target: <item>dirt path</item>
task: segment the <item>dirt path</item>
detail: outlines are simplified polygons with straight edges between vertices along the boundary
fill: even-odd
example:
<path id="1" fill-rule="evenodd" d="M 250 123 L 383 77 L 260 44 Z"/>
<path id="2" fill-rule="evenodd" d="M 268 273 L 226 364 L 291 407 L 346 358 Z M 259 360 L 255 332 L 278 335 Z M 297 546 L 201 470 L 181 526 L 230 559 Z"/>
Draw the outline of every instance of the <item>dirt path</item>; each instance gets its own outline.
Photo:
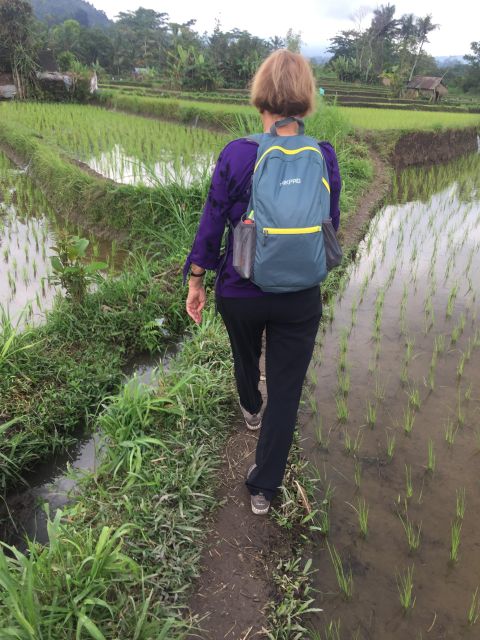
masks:
<path id="1" fill-rule="evenodd" d="M 265 606 L 276 595 L 271 576 L 277 561 L 289 553 L 289 546 L 284 534 L 271 517 L 258 517 L 251 513 L 248 493 L 244 483 L 245 473 L 254 458 L 257 436 L 246 430 L 243 422 L 239 418 L 234 434 L 227 443 L 224 453 L 224 461 L 218 476 L 220 484 L 217 499 L 223 504 L 218 510 L 211 529 L 208 534 L 201 561 L 202 569 L 200 577 L 194 586 L 189 606 L 191 616 L 199 616 L 201 630 L 189 636 L 190 640 L 201 638 L 205 640 L 248 640 L 265 637 L 263 630 L 267 625 Z M 373 150 L 371 156 L 374 167 L 374 178 L 372 184 L 360 201 L 360 205 L 342 239 L 343 247 L 354 247 L 364 234 L 365 226 L 387 192 L 390 182 L 388 167 Z"/>
<path id="2" fill-rule="evenodd" d="M 244 484 L 246 469 L 254 462 L 257 434 L 246 429 L 241 417 L 236 422 L 234 435 L 230 437 L 224 452 L 224 461 L 218 476 L 220 483 L 217 499 L 222 502 L 207 538 L 206 546 L 202 556 L 202 572 L 194 588 L 194 593 L 190 602 L 190 613 L 200 618 L 200 630 L 188 637 L 209 640 L 247 640 L 264 636 L 262 630 L 266 625 L 264 606 L 273 596 L 271 581 L 272 568 L 280 556 L 286 553 L 282 534 L 271 518 L 256 516 L 251 512 L 249 494 Z"/>
<path id="3" fill-rule="evenodd" d="M 355 214 L 351 216 L 348 225 L 347 229 L 341 229 L 339 235 L 341 245 L 345 248 L 355 247 L 364 235 L 366 226 L 385 196 L 391 184 L 390 171 L 390 167 L 383 161 L 378 153 L 370 147 L 370 159 L 373 165 L 374 173 L 372 182 L 364 194 L 360 197 Z"/>

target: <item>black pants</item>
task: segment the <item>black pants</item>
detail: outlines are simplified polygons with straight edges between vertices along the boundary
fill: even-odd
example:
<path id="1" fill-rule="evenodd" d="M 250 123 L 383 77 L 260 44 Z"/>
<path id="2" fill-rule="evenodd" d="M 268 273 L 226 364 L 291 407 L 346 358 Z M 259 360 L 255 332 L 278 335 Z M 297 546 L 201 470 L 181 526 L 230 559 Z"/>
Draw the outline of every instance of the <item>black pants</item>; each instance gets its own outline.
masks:
<path id="1" fill-rule="evenodd" d="M 256 451 L 256 467 L 246 483 L 252 495 L 261 492 L 270 500 L 282 483 L 289 452 L 292 443 L 303 382 L 311 359 L 322 311 L 319 286 L 299 292 L 266 295 L 258 298 L 235 298 L 217 297 L 217 306 L 228 332 L 232 349 L 237 386 L 241 405 L 251 413 L 257 413 L 262 405 L 262 398 L 258 388 L 260 373 L 259 366 L 262 344 L 262 333 L 266 330 L 266 368 L 267 404 L 263 414 L 262 425 Z"/>

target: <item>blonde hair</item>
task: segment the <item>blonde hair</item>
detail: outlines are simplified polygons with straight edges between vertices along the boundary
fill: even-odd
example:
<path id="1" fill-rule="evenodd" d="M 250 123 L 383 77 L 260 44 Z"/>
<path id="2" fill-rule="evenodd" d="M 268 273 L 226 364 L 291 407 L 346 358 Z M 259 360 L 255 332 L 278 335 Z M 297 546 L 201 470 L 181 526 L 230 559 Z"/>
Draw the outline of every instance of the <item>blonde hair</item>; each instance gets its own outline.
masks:
<path id="1" fill-rule="evenodd" d="M 265 111 L 283 116 L 305 116 L 313 110 L 315 102 L 315 82 L 312 71 L 308 62 L 303 56 L 285 49 L 280 49 L 268 56 L 258 69 L 252 81 L 251 90 L 251 102 L 261 113 Z"/>

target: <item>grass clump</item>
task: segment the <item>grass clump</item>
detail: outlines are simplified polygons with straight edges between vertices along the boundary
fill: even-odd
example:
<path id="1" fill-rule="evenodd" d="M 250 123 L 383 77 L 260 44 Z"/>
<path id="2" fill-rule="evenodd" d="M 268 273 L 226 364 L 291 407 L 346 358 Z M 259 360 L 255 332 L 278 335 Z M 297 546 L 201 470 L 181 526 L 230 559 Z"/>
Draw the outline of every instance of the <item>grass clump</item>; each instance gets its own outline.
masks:
<path id="1" fill-rule="evenodd" d="M 119 394 L 106 399 L 97 425 L 103 435 L 101 463 L 96 472 L 84 479 L 79 499 L 50 523 L 50 547 L 37 547 L 26 557 L 17 554 L 12 558 L 3 557 L 0 569 L 0 628 L 9 629 L 11 637 L 24 637 L 25 619 L 38 636 L 69 640 L 80 632 L 107 639 L 160 637 L 168 630 L 172 637 L 189 627 L 181 618 L 181 608 L 185 603 L 185 586 L 197 573 L 205 514 L 215 506 L 213 477 L 220 463 L 218 452 L 227 435 L 225 425 L 231 413 L 233 393 L 228 341 L 218 319 L 206 312 L 204 322 L 173 362 L 169 371 L 160 373 L 156 388 L 149 388 L 134 381 L 125 386 Z M 30 576 L 27 589 L 20 589 L 25 575 Z"/>

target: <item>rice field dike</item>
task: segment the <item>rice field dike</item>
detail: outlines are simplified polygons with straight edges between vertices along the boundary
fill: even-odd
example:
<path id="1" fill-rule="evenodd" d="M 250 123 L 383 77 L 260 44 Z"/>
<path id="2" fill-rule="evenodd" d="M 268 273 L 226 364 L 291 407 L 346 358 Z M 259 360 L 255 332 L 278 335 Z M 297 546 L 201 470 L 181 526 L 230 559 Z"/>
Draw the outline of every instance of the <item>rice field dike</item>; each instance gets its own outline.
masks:
<path id="1" fill-rule="evenodd" d="M 360 101 L 347 103 L 335 99 L 335 93 L 323 100 L 342 109 L 344 116 L 351 126 L 370 130 L 385 129 L 418 130 L 443 128 L 477 126 L 480 121 L 480 105 L 476 103 L 462 107 L 451 105 L 434 105 L 413 101 L 390 101 L 383 97 L 376 101 Z M 180 99 L 170 98 L 165 93 L 144 95 L 136 90 L 103 89 L 99 93 L 97 102 L 109 108 L 188 123 L 194 123 L 212 127 L 226 126 L 233 127 L 239 117 L 255 113 L 253 108 L 239 101 L 220 104 L 195 98 L 185 93 Z"/>
<path id="2" fill-rule="evenodd" d="M 186 614 L 189 588 L 198 571 L 206 517 L 216 506 L 214 480 L 236 404 L 227 338 L 218 318 L 210 309 L 202 326 L 188 332 L 179 267 L 191 243 L 206 194 L 212 158 L 232 131 L 222 134 L 173 127 L 132 115 L 110 113 L 103 134 L 94 122 L 107 114 L 90 106 L 11 104 L 0 106 L 0 193 L 1 277 L 0 382 L 1 486 L 6 508 L 1 510 L 2 543 L 0 553 L 0 638 L 80 638 L 184 638 L 201 623 Z M 98 434 L 98 460 L 95 468 L 76 477 L 75 499 L 58 511 L 48 512 L 47 540 L 23 539 L 8 508 L 8 494 L 24 486 L 39 464 L 79 439 L 79 430 Z M 342 196 L 343 224 L 346 231 L 358 198 L 373 175 L 366 147 L 349 139 L 351 129 L 335 108 L 324 107 L 309 120 L 310 133 L 336 144 L 345 186 Z M 139 353 L 152 352 L 158 359 L 169 345 L 183 337 L 182 346 L 165 367 L 160 363 L 154 383 L 126 382 L 125 367 Z M 273 606 L 270 634 L 290 633 L 288 619 L 299 619 L 301 612 L 285 617 Z M 89 164 L 94 155 L 112 153 L 107 164 L 116 170 L 120 153 L 125 158 L 123 176 Z M 194 164 L 206 150 L 204 170 L 186 178 L 176 171 Z M 165 152 L 152 141 L 152 126 L 165 136 Z M 156 171 L 155 156 L 173 163 L 166 172 Z M 133 179 L 125 180 L 132 160 L 141 168 Z M 284 575 L 295 575 L 295 567 L 286 565 Z M 254 120 L 242 120 L 242 127 L 253 127 Z M 144 166 L 156 180 L 145 180 Z M 114 149 L 119 139 L 125 147 Z"/>

